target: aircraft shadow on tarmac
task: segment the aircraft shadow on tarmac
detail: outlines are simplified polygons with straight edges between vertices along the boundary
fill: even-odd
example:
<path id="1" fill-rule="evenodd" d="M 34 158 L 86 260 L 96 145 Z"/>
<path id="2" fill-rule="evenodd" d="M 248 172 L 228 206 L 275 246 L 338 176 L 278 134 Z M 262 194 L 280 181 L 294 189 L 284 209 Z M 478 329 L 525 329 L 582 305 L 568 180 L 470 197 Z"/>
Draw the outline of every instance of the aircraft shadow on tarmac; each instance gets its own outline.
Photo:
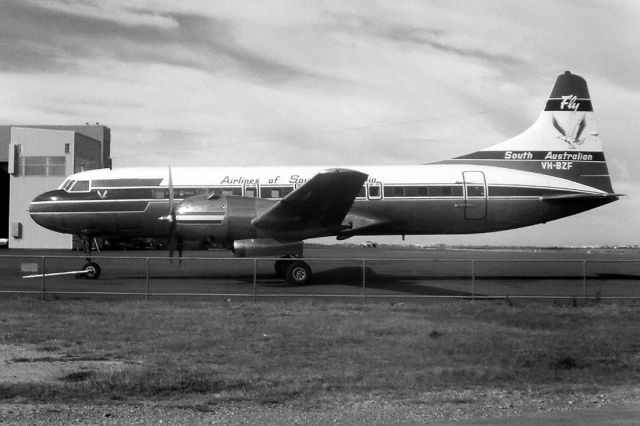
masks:
<path id="1" fill-rule="evenodd" d="M 421 295 L 464 296 L 472 296 L 469 292 L 429 285 L 425 285 L 425 282 L 439 280 L 439 278 L 423 277 L 403 275 L 379 274 L 370 268 L 365 268 L 365 281 L 366 289 L 382 290 L 387 292 L 416 294 Z M 352 266 L 354 267 L 342 267 L 315 273 L 311 285 L 342 285 L 361 288 L 363 271 L 361 267 Z"/>
<path id="2" fill-rule="evenodd" d="M 365 267 L 366 290 L 369 296 L 393 294 L 472 297 L 470 278 L 464 276 L 432 275 L 422 276 L 414 274 L 390 274 L 378 273 L 373 268 Z M 289 285 L 274 274 L 262 271 L 257 274 L 257 283 L 259 287 L 285 290 L 320 288 L 324 286 L 340 286 L 344 289 L 335 288 L 331 289 L 333 293 L 355 294 L 361 292 L 363 272 L 361 266 L 345 266 L 336 268 L 321 270 L 314 273 L 311 283 L 306 285 Z M 253 274 L 240 269 L 235 271 L 227 271 L 216 273 L 207 272 L 178 274 L 168 274 L 160 272 L 150 276 L 151 280 L 166 281 L 179 280 L 187 288 L 192 284 L 206 280 L 225 282 L 229 285 L 236 285 L 242 288 L 253 285 Z M 501 281 L 505 280 L 522 282 L 527 283 L 539 280 L 545 281 L 557 279 L 568 280 L 582 280 L 582 276 L 574 275 L 557 276 L 553 274 L 548 276 L 494 275 L 488 274 L 476 278 L 479 282 L 489 280 Z M 628 279 L 637 280 L 640 276 L 633 274 L 596 273 L 588 279 Z M 144 279 L 144 276 L 133 274 L 129 276 L 118 276 L 108 280 L 109 284 L 119 284 L 128 279 Z M 459 289 L 461 281 L 466 288 L 467 284 L 470 291 L 464 291 Z M 449 283 L 454 286 L 459 288 L 447 288 Z M 353 290 L 345 290 L 344 287 L 349 287 Z"/>

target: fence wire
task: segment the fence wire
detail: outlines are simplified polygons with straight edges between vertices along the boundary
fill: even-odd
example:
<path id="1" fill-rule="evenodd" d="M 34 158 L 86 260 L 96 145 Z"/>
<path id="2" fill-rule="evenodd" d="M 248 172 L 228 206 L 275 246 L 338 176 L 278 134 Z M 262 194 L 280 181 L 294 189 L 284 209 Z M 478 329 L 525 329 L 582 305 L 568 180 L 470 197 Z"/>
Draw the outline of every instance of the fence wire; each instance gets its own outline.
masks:
<path id="1" fill-rule="evenodd" d="M 145 299 L 178 297 L 187 298 L 239 298 L 249 300 L 284 298 L 390 299 L 493 299 L 501 298 L 526 299 L 640 299 L 640 262 L 633 260 L 560 259 L 556 260 L 522 259 L 371 258 L 304 258 L 314 271 L 311 283 L 304 286 L 289 285 L 276 275 L 273 266 L 275 258 L 237 258 L 185 257 L 180 260 L 167 257 L 100 256 L 92 259 L 101 265 L 102 273 L 99 279 L 85 279 L 82 266 L 85 260 L 77 256 L 45 256 L 3 255 L 0 260 L 0 294 L 39 295 L 42 300 L 64 296 L 72 298 L 85 297 L 121 297 Z"/>

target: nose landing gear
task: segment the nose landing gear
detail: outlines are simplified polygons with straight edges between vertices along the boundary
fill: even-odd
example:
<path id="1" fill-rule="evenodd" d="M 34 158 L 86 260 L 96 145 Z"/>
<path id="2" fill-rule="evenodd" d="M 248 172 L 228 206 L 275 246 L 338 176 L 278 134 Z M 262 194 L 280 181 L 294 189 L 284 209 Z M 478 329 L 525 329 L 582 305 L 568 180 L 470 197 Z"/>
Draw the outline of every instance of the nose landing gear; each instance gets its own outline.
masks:
<path id="1" fill-rule="evenodd" d="M 81 269 L 85 271 L 83 274 L 79 274 L 78 277 L 82 277 L 88 279 L 96 279 L 100 276 L 101 272 L 101 268 L 97 263 L 93 262 L 87 257 L 87 263 L 85 263 Z"/>
<path id="2" fill-rule="evenodd" d="M 84 273 L 76 275 L 77 278 L 96 279 L 100 276 L 101 272 L 101 267 L 96 263 L 91 260 L 92 248 L 92 242 L 95 244 L 96 250 L 99 253 L 97 242 L 95 238 L 91 239 L 90 237 L 86 236 L 80 236 L 83 251 L 86 256 L 86 263 L 81 267 Z"/>

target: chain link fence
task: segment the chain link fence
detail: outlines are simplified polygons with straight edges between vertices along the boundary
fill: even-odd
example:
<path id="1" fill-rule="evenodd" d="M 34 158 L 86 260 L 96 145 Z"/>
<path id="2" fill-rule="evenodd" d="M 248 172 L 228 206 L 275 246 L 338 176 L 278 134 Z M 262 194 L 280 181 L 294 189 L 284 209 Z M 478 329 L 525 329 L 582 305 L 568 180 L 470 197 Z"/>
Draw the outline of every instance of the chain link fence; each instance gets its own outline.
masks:
<path id="1" fill-rule="evenodd" d="M 640 262 L 632 260 L 540 260 L 520 259 L 498 260 L 489 259 L 343 258 L 304 258 L 314 271 L 311 283 L 303 286 L 288 285 L 275 274 L 274 266 L 275 259 L 187 257 L 181 259 L 162 257 L 101 256 L 92 259 L 102 267 L 99 279 L 88 279 L 83 272 L 84 258 L 76 256 L 0 255 L 0 294 L 33 295 L 41 298 L 122 297 L 143 299 L 177 297 L 204 298 L 241 298 L 251 300 L 274 298 L 336 298 L 359 299 L 438 298 L 484 299 L 489 298 L 564 298 L 629 299 L 640 298 Z"/>

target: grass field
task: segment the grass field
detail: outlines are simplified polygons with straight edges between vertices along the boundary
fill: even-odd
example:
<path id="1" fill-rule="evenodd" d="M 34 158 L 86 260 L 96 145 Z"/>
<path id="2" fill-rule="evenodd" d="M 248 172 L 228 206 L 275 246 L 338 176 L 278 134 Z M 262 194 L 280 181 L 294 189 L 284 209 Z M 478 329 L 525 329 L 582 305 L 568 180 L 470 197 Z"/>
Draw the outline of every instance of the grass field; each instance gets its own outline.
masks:
<path id="1" fill-rule="evenodd" d="M 582 389 L 591 393 L 605 392 L 610 386 L 635 385 L 640 381 L 640 312 L 637 304 L 594 304 L 576 307 L 568 303 L 528 303 L 436 301 L 426 304 L 276 302 L 272 303 L 132 302 L 0 300 L 0 345 L 5 348 L 32 347 L 39 355 L 9 358 L 6 365 L 28 366 L 46 362 L 113 361 L 109 368 L 84 368 L 40 381 L 23 380 L 19 377 L 0 382 L 0 402 L 35 402 L 175 400 L 196 397 L 200 405 L 242 402 L 315 406 L 347 398 L 379 397 L 392 401 L 419 399 L 422 393 L 431 391 L 494 388 L 559 393 Z"/>

